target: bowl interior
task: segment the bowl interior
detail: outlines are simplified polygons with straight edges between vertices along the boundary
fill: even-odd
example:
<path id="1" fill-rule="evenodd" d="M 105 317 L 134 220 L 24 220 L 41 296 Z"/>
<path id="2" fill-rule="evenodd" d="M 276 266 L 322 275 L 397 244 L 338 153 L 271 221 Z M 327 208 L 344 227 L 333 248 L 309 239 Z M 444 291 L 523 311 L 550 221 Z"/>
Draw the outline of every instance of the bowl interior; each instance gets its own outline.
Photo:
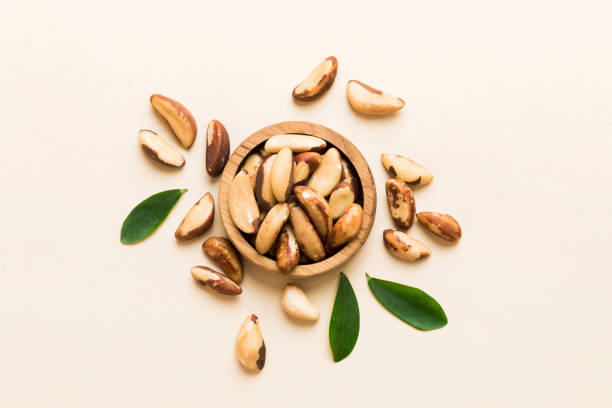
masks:
<path id="1" fill-rule="evenodd" d="M 282 122 L 259 130 L 243 141 L 232 154 L 223 172 L 218 195 L 219 209 L 224 227 L 229 238 L 243 256 L 256 265 L 268 271 L 284 274 L 278 267 L 274 260 L 258 253 L 235 226 L 229 213 L 229 189 L 232 181 L 244 159 L 253 151 L 257 151 L 268 138 L 277 134 L 296 133 L 307 134 L 324 139 L 330 145 L 337 148 L 352 165 L 359 178 L 362 191 L 356 202 L 362 205 L 363 211 L 362 225 L 356 236 L 339 251 L 333 255 L 319 262 L 299 265 L 286 275 L 294 277 L 309 277 L 324 273 L 338 267 L 350 259 L 361 247 L 369 235 L 373 224 L 376 208 L 376 193 L 373 178 L 368 165 L 363 156 L 353 144 L 337 132 L 323 126 L 309 122 Z"/>

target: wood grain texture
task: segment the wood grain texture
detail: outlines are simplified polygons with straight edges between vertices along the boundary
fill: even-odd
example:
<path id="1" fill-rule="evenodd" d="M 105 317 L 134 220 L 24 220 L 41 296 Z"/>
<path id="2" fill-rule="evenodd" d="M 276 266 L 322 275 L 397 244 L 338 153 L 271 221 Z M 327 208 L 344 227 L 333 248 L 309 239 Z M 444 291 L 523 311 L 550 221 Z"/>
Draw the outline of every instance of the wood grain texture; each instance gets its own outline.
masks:
<path id="1" fill-rule="evenodd" d="M 229 238 L 241 254 L 250 262 L 265 270 L 293 277 L 310 277 L 327 272 L 340 266 L 349 260 L 364 244 L 371 230 L 374 221 L 376 210 L 376 190 L 372 174 L 366 160 L 356 146 L 340 134 L 324 126 L 309 122 L 289 121 L 279 123 L 266 127 L 255 132 L 241 143 L 232 154 L 223 172 L 219 189 L 219 210 L 224 228 Z M 363 216 L 361 228 L 358 233 L 343 249 L 332 256 L 316 263 L 305 265 L 299 265 L 288 274 L 283 273 L 278 267 L 275 261 L 260 254 L 248 242 L 232 221 L 229 211 L 229 192 L 231 183 L 244 158 L 256 147 L 272 136 L 286 133 L 298 133 L 312 135 L 323 139 L 337 148 L 350 160 L 358 175 L 361 183 L 363 194 Z"/>

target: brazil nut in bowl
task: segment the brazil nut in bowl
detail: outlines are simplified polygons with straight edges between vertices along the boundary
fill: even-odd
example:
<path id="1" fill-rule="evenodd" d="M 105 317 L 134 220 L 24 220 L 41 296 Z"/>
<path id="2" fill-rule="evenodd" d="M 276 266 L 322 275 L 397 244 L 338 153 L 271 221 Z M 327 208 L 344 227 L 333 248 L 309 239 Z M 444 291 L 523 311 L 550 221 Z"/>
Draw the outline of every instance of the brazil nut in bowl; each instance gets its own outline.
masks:
<path id="1" fill-rule="evenodd" d="M 331 129 L 314 123 L 291 121 L 272 125 L 259 130 L 244 140 L 232 154 L 223 172 L 219 189 L 219 208 L 223 225 L 230 240 L 244 257 L 260 268 L 294 277 L 308 277 L 324 273 L 343 265 L 362 247 L 372 228 L 376 210 L 376 192 L 373 178 L 365 158 L 349 140 Z"/>

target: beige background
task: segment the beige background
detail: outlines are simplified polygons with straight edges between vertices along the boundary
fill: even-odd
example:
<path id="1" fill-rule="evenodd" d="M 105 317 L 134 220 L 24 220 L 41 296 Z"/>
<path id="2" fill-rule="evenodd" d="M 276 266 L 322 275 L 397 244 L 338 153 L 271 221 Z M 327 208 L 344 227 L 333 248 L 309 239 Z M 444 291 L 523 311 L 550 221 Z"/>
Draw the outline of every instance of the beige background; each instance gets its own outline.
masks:
<path id="1" fill-rule="evenodd" d="M 612 7 L 608 1 L 387 1 L 230 2 L 10 1 L 0 4 L 2 172 L 2 238 L 0 242 L 0 346 L 0 405 L 7 407 L 169 407 L 235 406 L 608 407 L 612 405 L 610 222 L 612 174 L 612 59 L 610 55 Z M 338 272 L 302 283 L 322 314 L 315 326 L 295 324 L 279 308 L 279 295 L 286 279 L 248 268 L 241 297 L 226 299 L 197 287 L 189 275 L 190 266 L 208 263 L 200 249 L 202 238 L 181 246 L 172 235 L 185 212 L 207 190 L 217 195 L 218 182 L 203 175 L 203 131 L 211 118 L 221 119 L 230 132 L 233 148 L 256 129 L 287 119 L 319 122 L 349 137 L 364 152 L 377 182 L 379 211 L 369 241 L 345 268 L 357 294 L 362 318 L 358 344 L 348 359 L 334 365 L 326 339 Z M 432 246 L 433 254 L 427 261 L 406 265 L 385 254 L 380 233 L 391 224 L 382 192 L 386 176 L 379 159 L 382 152 L 402 153 L 433 169 L 436 181 L 416 192 L 417 209 L 448 211 L 462 223 L 465 238 L 456 246 L 442 245 L 416 225 L 412 233 Z M 137 130 L 154 129 L 175 143 L 166 126 L 153 114 L 147 98 L 156 91 L 179 99 L 196 115 L 201 132 L 181 172 L 168 171 L 152 163 L 138 148 Z M 449 318 L 448 327 L 429 333 L 418 332 L 387 313 L 369 292 L 364 273 L 424 288 L 444 306 Z M 131 248 L 119 244 L 120 223 L 134 205 L 152 193 L 182 186 L 190 189 L 152 238 Z M 344 95 L 347 80 L 355 78 L 405 98 L 406 107 L 396 116 L 373 120 L 352 112 Z M 268 351 L 265 369 L 258 375 L 247 375 L 236 362 L 232 342 L 242 321 L 251 311 L 259 314 Z M 326 55 L 336 55 L 340 64 L 336 82 L 322 100 L 303 106 L 290 98 L 292 88 Z M 210 235 L 224 234 L 218 215 Z"/>

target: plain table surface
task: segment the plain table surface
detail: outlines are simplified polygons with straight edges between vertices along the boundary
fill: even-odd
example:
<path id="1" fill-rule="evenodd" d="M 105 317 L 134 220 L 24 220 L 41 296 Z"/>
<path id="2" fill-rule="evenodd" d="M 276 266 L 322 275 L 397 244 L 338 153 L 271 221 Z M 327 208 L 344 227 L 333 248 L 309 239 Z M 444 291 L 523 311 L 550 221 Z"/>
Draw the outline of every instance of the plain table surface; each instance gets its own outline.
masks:
<path id="1" fill-rule="evenodd" d="M 611 2 L 543 0 L 231 2 L 5 1 L 0 7 L 0 128 L 2 132 L 2 238 L 0 242 L 0 345 L 0 405 L 8 407 L 180 407 L 225 406 L 606 407 L 612 406 L 611 252 L 612 120 Z M 200 249 L 205 237 L 225 234 L 218 216 L 207 235 L 185 244 L 175 242 L 173 233 L 186 211 L 208 190 L 217 198 L 218 181 L 204 174 L 204 138 L 207 122 L 215 117 L 226 125 L 233 148 L 257 129 L 284 120 L 314 121 L 340 132 L 359 147 L 370 164 L 378 190 L 378 212 L 372 232 L 363 249 L 343 268 L 355 289 L 360 306 L 361 328 L 356 348 L 346 360 L 333 364 L 326 334 L 340 271 L 300 283 L 322 313 L 316 325 L 299 324 L 287 318 L 278 303 L 286 278 L 247 267 L 242 296 L 227 299 L 197 286 L 188 272 L 192 265 L 211 265 Z M 384 152 L 403 154 L 434 170 L 434 183 L 415 190 L 417 209 L 447 212 L 459 219 L 465 235 L 457 245 L 444 245 L 416 224 L 411 233 L 432 247 L 433 255 L 422 262 L 403 263 L 385 252 L 381 231 L 392 226 L 384 195 L 385 172 L 379 157 Z M 198 121 L 199 135 L 191 150 L 180 149 L 188 162 L 181 171 L 170 171 L 155 164 L 139 149 L 137 131 L 150 128 L 177 145 L 167 126 L 153 113 L 148 96 L 159 91 L 186 104 Z M 450 321 L 441 331 L 419 332 L 382 309 L 367 287 L 365 274 L 422 288 L 436 298 L 444 308 Z M 150 194 L 170 188 L 189 189 L 153 237 L 133 247 L 119 244 L 120 225 L 132 207 Z M 396 115 L 374 119 L 353 112 L 344 91 L 353 78 L 402 97 L 407 105 Z M 265 369 L 254 376 L 243 371 L 234 357 L 234 337 L 248 313 L 258 314 L 268 351 Z M 336 82 L 323 98 L 310 104 L 294 104 L 290 91 L 318 62 L 330 54 L 339 58 Z"/>

